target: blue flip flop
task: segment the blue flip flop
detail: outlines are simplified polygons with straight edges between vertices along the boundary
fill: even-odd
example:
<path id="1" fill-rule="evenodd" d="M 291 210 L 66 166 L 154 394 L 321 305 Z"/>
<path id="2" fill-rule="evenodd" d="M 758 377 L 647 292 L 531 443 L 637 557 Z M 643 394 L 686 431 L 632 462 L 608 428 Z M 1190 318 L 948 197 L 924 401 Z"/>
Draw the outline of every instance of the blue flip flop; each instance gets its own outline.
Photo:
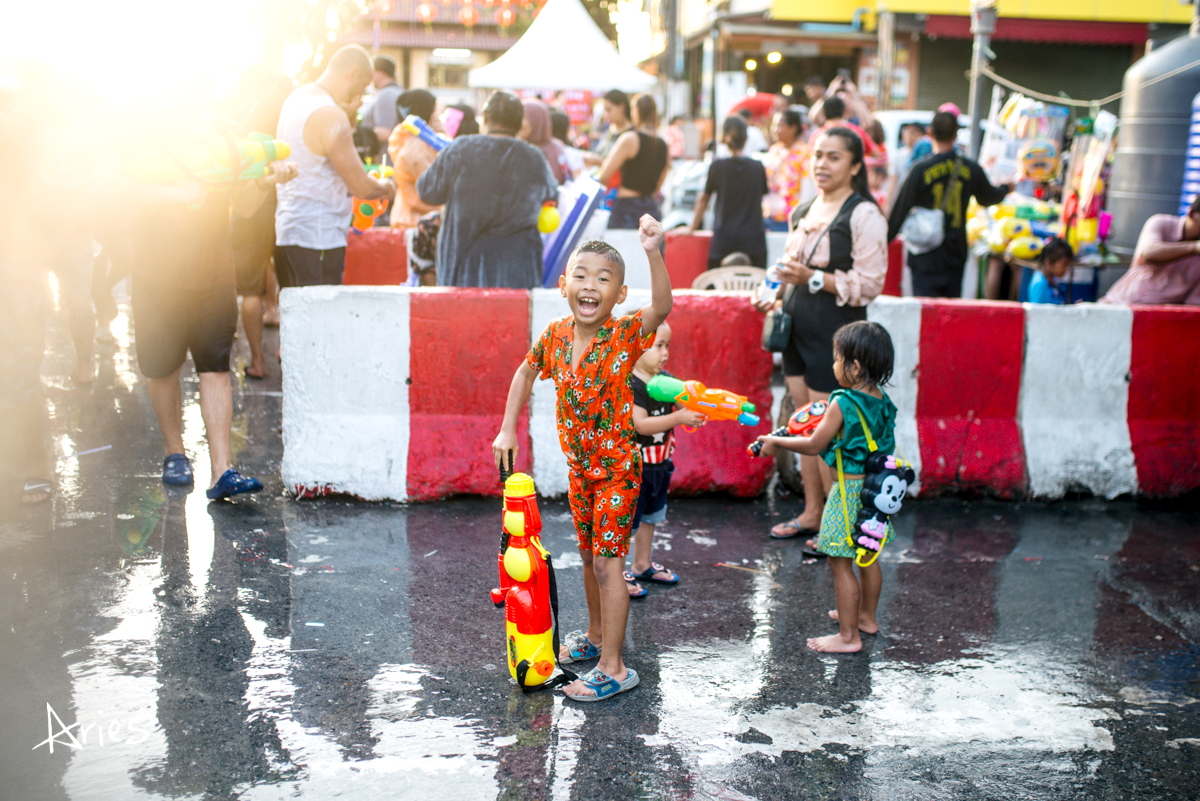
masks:
<path id="1" fill-rule="evenodd" d="M 574 631 L 567 635 L 564 642 L 568 649 L 567 657 L 558 659 L 562 663 L 573 663 L 598 658 L 601 654 L 601 649 L 594 646 L 582 631 Z"/>
<path id="2" fill-rule="evenodd" d="M 184 453 L 175 453 L 166 456 L 163 462 L 162 477 L 162 482 L 168 485 L 185 486 L 195 483 L 190 461 Z"/>
<path id="3" fill-rule="evenodd" d="M 629 595 L 630 599 L 640 599 L 645 597 L 648 595 L 648 591 L 645 587 L 640 585 L 630 571 L 624 571 L 623 576 L 628 585 L 632 586 L 636 585 L 640 591 Z"/>
<path id="4" fill-rule="evenodd" d="M 594 702 L 607 699 L 615 695 L 629 690 L 638 685 L 640 679 L 636 671 L 631 668 L 627 668 L 627 679 L 619 681 L 609 676 L 598 668 L 594 668 L 579 679 L 584 685 L 595 693 L 594 695 L 574 695 L 564 692 L 567 698 L 581 702 Z"/>
<path id="5" fill-rule="evenodd" d="M 221 500 L 239 494 L 259 492 L 263 489 L 263 484 L 256 478 L 242 476 L 235 468 L 231 468 L 224 473 L 213 487 L 206 491 L 207 497 L 211 500 Z"/>

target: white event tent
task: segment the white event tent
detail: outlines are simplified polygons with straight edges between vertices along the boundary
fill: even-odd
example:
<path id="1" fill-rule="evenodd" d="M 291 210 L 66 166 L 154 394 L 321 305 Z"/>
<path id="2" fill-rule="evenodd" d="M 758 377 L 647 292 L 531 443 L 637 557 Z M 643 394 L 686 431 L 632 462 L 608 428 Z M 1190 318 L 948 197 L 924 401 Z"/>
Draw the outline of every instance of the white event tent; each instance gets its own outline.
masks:
<path id="1" fill-rule="evenodd" d="M 626 91 L 647 91 L 657 84 L 657 79 L 623 58 L 608 40 L 579 0 L 549 0 L 529 28 L 509 50 L 493 62 L 469 72 L 468 83 L 469 87 L 491 89 L 546 89 L 603 91 L 616 88 Z"/>

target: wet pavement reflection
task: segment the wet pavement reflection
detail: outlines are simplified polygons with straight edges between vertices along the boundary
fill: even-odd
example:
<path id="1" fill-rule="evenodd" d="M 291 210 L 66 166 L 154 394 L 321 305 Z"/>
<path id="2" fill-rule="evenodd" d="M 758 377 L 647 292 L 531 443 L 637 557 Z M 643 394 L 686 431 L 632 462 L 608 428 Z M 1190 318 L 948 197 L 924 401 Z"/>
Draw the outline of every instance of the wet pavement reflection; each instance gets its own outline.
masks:
<path id="1" fill-rule="evenodd" d="M 1194 507 L 1086 500 L 1045 505 L 953 500 L 912 502 L 897 519 L 898 540 L 884 553 L 880 635 L 865 638 L 865 654 L 837 657 L 809 652 L 804 639 L 831 630 L 832 582 L 824 563 L 806 563 L 797 542 L 770 542 L 764 532 L 793 508 L 786 500 L 674 499 L 654 553 L 684 579 L 677 587 L 656 587 L 631 609 L 626 659 L 643 677 L 639 688 L 604 704 L 572 704 L 557 693 L 520 694 L 505 669 L 501 613 L 490 605 L 500 518 L 497 500 L 467 499 L 415 506 L 288 499 L 279 481 L 279 366 L 261 383 L 235 376 L 235 459 L 268 490 L 244 502 L 208 504 L 201 493 L 165 489 L 158 478 L 160 442 L 121 315 L 92 389 L 73 389 L 63 378 L 72 364 L 68 338 L 57 320 L 44 370 L 58 470 L 56 495 L 49 507 L 24 509 L 9 491 L 0 500 L 0 791 L 1 799 L 383 799 L 783 799 L 1195 798 L 1200 752 L 1200 516 Z M 556 559 L 565 628 L 585 625 L 581 570 L 566 504 L 546 501 L 544 543 Z M 205 454 L 193 374 L 185 385 L 185 436 L 192 456 Z M 197 486 L 207 485 L 207 458 L 197 458 Z"/>

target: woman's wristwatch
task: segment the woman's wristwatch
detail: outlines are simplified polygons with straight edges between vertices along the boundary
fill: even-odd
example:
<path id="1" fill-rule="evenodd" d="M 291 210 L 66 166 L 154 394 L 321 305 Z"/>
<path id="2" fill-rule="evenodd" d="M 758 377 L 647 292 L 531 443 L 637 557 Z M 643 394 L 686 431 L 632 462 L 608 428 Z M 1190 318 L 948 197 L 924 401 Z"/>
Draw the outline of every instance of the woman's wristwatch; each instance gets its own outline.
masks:
<path id="1" fill-rule="evenodd" d="M 825 272 L 817 269 L 808 281 L 808 288 L 811 294 L 815 294 L 819 292 L 823 289 L 825 282 Z"/>

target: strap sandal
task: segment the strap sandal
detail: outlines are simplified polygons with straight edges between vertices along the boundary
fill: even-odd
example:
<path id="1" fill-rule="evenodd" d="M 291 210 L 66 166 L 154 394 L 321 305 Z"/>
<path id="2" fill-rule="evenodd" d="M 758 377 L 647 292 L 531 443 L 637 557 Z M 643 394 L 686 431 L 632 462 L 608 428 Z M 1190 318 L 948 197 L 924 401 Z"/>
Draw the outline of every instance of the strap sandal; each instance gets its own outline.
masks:
<path id="1" fill-rule="evenodd" d="M 651 562 L 650 567 L 633 577 L 637 580 L 645 582 L 652 582 L 670 585 L 678 584 L 679 579 L 678 575 L 666 568 L 661 564 L 655 562 Z M 658 573 L 665 573 L 669 574 L 669 578 L 660 578 L 655 575 Z"/>
<path id="2" fill-rule="evenodd" d="M 627 676 L 625 680 L 619 681 L 609 676 L 598 668 L 594 668 L 579 679 L 593 694 L 573 694 L 563 691 L 567 698 L 581 702 L 594 702 L 604 700 L 631 689 L 639 684 L 640 678 L 635 670 L 627 667 Z"/>
<path id="3" fill-rule="evenodd" d="M 213 487 L 206 491 L 206 496 L 211 500 L 221 500 L 235 495 L 256 492 L 263 490 L 263 484 L 256 478 L 242 476 L 235 468 L 231 468 L 224 473 Z"/>
<path id="4" fill-rule="evenodd" d="M 567 655 L 558 659 L 562 663 L 572 663 L 599 658 L 602 652 L 602 648 L 595 647 L 581 630 L 569 633 L 563 641 L 567 648 Z"/>
<path id="5" fill-rule="evenodd" d="M 165 457 L 163 462 L 162 477 L 162 482 L 167 485 L 186 486 L 194 483 L 194 476 L 190 461 L 184 453 L 174 453 Z"/>

